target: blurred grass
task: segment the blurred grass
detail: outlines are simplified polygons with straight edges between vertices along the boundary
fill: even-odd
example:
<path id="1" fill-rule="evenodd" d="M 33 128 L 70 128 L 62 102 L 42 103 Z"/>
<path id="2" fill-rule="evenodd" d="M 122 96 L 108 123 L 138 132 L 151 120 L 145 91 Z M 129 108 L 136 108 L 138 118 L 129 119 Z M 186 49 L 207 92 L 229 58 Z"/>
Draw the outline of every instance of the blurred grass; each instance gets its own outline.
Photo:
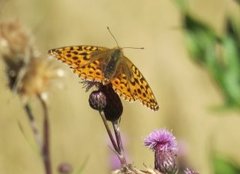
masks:
<path id="1" fill-rule="evenodd" d="M 124 50 L 126 56 L 132 60 L 145 76 L 154 92 L 161 108 L 158 112 L 152 112 L 136 102 L 132 103 L 124 102 L 124 110 L 121 128 L 127 139 L 129 155 L 135 165 L 142 166 L 142 164 L 153 165 L 153 158 L 152 153 L 143 147 L 143 137 L 155 128 L 166 127 L 172 129 L 174 133 L 188 145 L 189 158 L 191 162 L 200 173 L 208 174 L 213 173 L 209 157 L 209 151 L 210 147 L 225 154 L 240 164 L 240 152 L 238 148 L 240 144 L 239 133 L 239 113 L 234 111 L 226 112 L 210 112 L 207 108 L 223 104 L 223 97 L 218 89 L 211 80 L 205 71 L 191 62 L 186 51 L 183 33 L 181 26 L 181 15 L 175 3 L 169 0 L 153 1 L 134 1 L 119 0 L 115 1 L 105 0 L 99 1 L 89 0 L 54 0 L 50 1 L 28 0 L 22 1 L 12 0 L 6 2 L 1 8 L 1 20 L 8 18 L 18 18 L 32 30 L 35 37 L 35 42 L 41 49 L 42 53 L 46 54 L 48 49 L 60 46 L 82 44 L 98 45 L 109 47 L 116 46 L 106 29 L 108 25 L 118 40 L 120 46 L 144 46 L 145 50 Z M 88 94 L 82 89 L 78 79 L 65 65 L 58 63 L 66 69 L 68 77 L 63 80 L 64 89 L 51 89 L 49 102 L 50 118 L 52 135 L 51 144 L 53 166 L 56 170 L 59 163 L 67 161 L 76 169 L 89 157 L 88 162 L 83 173 L 106 173 L 108 169 L 107 157 L 110 152 L 106 144 L 107 138 L 100 117 L 88 105 Z M 43 167 L 38 155 L 32 146 L 34 141 L 20 102 L 6 87 L 7 82 L 4 76 L 4 68 L 1 61 L 0 66 L 0 99 L 1 103 L 0 108 L 0 154 L 0 173 L 11 174 L 43 173 Z M 195 0 L 190 3 L 191 10 L 200 18 L 210 24 L 219 34 L 223 33 L 223 22 L 226 11 L 237 13 L 239 9 L 233 1 L 203 0 Z M 32 106 L 38 120 L 41 120 L 38 104 L 34 99 Z M 22 124 L 27 140 L 21 133 L 18 127 L 18 121 Z"/>

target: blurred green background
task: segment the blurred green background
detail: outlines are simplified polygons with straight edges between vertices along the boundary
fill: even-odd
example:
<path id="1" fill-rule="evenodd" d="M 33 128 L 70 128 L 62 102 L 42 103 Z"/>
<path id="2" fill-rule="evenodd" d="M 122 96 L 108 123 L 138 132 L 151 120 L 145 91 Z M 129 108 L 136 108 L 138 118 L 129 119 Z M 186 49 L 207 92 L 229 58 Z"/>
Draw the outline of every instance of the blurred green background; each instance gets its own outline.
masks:
<path id="1" fill-rule="evenodd" d="M 233 162 L 240 164 L 240 136 L 239 132 L 240 114 L 239 110 L 223 110 L 215 109 L 224 104 L 224 100 L 219 88 L 205 69 L 195 64 L 191 59 L 187 51 L 183 32 L 181 12 L 174 1 L 166 0 L 142 1 L 134 0 L 130 1 L 124 0 L 50 0 L 13 0 L 5 1 L 1 0 L 0 5 L 0 20 L 16 18 L 28 27 L 34 36 L 35 44 L 39 47 L 42 54 L 46 54 L 49 49 L 62 46 L 86 44 L 104 46 L 111 48 L 117 46 L 107 31 L 106 26 L 110 27 L 121 46 L 145 47 L 145 50 L 134 50 L 128 49 L 124 50 L 125 55 L 130 58 L 141 71 L 149 83 L 160 105 L 159 111 L 153 112 L 143 106 L 138 102 L 131 103 L 123 101 L 124 111 L 121 122 L 121 128 L 126 140 L 129 157 L 134 165 L 141 167 L 143 163 L 149 166 L 153 166 L 153 153 L 143 146 L 143 139 L 152 130 L 160 128 L 167 128 L 173 131 L 179 141 L 185 142 L 190 162 L 199 173 L 210 174 L 214 173 L 211 157 L 212 151 L 222 154 Z M 55 174 L 58 165 L 63 162 L 69 162 L 76 171 L 88 159 L 82 173 L 107 173 L 109 169 L 109 155 L 112 151 L 107 147 L 108 138 L 99 114 L 91 109 L 88 104 L 88 95 L 82 87 L 80 80 L 68 67 L 58 62 L 66 71 L 66 77 L 60 80 L 63 86 L 61 89 L 54 85 L 50 90 L 48 103 L 50 115 L 51 133 L 51 154 Z M 0 65 L 0 159 L 0 173 L 9 174 L 40 174 L 44 173 L 42 163 L 37 151 L 33 136 L 19 98 L 7 88 L 7 79 L 4 72 L 4 66 L 1 60 Z M 219 36 L 224 33 L 224 22 L 226 14 L 240 15 L 239 5 L 231 0 L 193 0 L 188 4 L 191 12 L 213 28 Z M 38 101 L 33 98 L 31 104 L 38 123 L 41 123 L 41 111 Z M 24 134 L 19 130 L 19 122 L 22 126 Z"/>

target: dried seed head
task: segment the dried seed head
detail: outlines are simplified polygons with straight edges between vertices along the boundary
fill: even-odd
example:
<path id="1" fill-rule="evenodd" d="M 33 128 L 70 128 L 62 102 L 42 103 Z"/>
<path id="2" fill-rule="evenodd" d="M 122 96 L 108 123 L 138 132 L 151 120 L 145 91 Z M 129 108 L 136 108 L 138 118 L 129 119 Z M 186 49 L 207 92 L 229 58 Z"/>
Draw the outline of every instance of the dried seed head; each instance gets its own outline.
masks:
<path id="1" fill-rule="evenodd" d="M 52 60 L 42 57 L 38 57 L 40 58 L 32 58 L 28 64 L 26 65 L 22 78 L 21 78 L 18 86 L 17 87 L 17 92 L 23 97 L 28 98 L 32 96 L 41 94 L 47 92 L 48 89 L 50 85 L 50 83 L 53 83 L 55 79 L 62 76 L 62 73 L 59 73 L 60 69 L 55 66 L 54 65 L 52 61 Z"/>
<path id="2" fill-rule="evenodd" d="M 10 89 L 13 89 L 15 84 L 16 84 L 19 77 L 18 75 L 21 74 L 22 76 L 22 71 L 31 58 L 34 57 L 33 50 L 33 46 L 30 35 L 28 34 L 26 30 L 18 20 L 14 20 L 10 21 L 0 22 L 0 56 L 3 60 L 6 66 L 6 73 L 9 80 L 9 85 Z"/>
<path id="3" fill-rule="evenodd" d="M 11 61 L 16 62 L 14 61 L 19 61 L 19 59 L 23 59 L 25 63 L 32 55 L 33 55 L 35 50 L 33 44 L 32 38 L 29 33 L 19 20 L 10 20 L 12 21 L 8 21 L 0 22 L 0 47 L 1 55 L 2 55 L 4 59 L 11 59 Z"/>

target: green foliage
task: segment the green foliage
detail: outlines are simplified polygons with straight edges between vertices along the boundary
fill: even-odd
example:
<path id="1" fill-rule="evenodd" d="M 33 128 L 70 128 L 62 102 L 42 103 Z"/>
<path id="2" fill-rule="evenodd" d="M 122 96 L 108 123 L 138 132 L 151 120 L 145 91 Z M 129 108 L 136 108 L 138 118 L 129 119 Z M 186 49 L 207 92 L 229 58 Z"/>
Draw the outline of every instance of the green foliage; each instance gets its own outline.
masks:
<path id="1" fill-rule="evenodd" d="M 217 155 L 213 158 L 213 166 L 214 174 L 239 174 L 240 172 L 240 166 L 235 164 L 235 163 L 221 156 Z"/>
<path id="2" fill-rule="evenodd" d="M 212 30 L 202 23 L 196 20 L 191 16 L 188 14 L 186 14 L 183 19 L 186 39 L 186 42 L 189 53 L 193 60 L 198 62 L 199 63 L 203 64 L 214 63 L 211 61 L 214 55 L 213 53 L 214 49 L 214 45 L 216 44 L 217 38 Z"/>
<path id="3" fill-rule="evenodd" d="M 240 5 L 240 0 L 235 0 L 239 5 Z"/>
<path id="4" fill-rule="evenodd" d="M 193 61 L 200 65 L 207 70 L 212 78 L 216 83 L 224 96 L 226 107 L 240 107 L 240 28 L 236 28 L 240 23 L 234 23 L 233 19 L 229 17 L 226 17 L 225 24 L 225 32 L 223 36 L 218 36 L 215 31 L 206 24 L 202 22 L 188 12 L 186 4 L 182 3 L 182 4 L 177 1 L 179 5 L 180 9 L 182 13 L 183 19 L 184 34 L 186 39 L 186 46 L 190 56 Z"/>

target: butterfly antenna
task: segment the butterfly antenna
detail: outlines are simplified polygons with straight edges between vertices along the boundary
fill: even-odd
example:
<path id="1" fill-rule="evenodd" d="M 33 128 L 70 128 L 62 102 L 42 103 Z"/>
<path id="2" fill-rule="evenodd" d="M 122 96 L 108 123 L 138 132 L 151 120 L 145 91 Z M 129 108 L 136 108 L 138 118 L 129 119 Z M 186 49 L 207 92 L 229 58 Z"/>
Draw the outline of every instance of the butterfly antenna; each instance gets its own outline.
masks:
<path id="1" fill-rule="evenodd" d="M 134 49 L 144 49 L 144 47 L 121 47 L 125 49 L 125 48 Z"/>
<path id="2" fill-rule="evenodd" d="M 107 30 L 108 30 L 111 36 L 112 36 L 116 43 L 119 48 L 119 45 L 116 38 L 115 37 L 108 26 L 107 25 Z M 122 47 L 124 48 L 137 49 L 144 49 L 144 47 Z"/>
<path id="3" fill-rule="evenodd" d="M 115 37 L 108 26 L 107 25 L 107 30 L 108 30 L 111 36 L 112 36 L 116 43 L 119 48 L 119 45 Z"/>

